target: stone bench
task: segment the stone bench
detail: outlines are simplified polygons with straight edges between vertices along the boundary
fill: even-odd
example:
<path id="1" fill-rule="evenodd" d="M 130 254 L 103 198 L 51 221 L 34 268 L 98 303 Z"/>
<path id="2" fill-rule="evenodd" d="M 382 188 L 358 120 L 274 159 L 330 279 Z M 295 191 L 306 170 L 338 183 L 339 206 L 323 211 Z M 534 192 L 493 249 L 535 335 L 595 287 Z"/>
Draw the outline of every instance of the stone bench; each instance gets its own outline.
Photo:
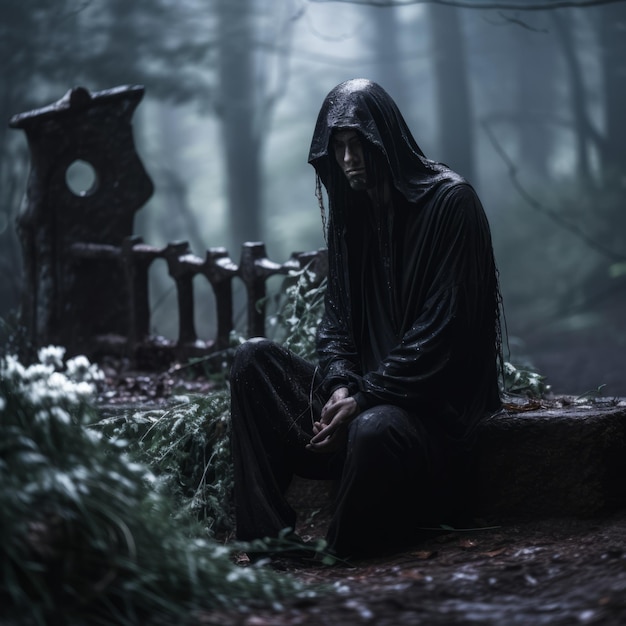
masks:
<path id="1" fill-rule="evenodd" d="M 472 483 L 472 497 L 478 515 L 499 518 L 529 518 L 571 516 L 592 516 L 615 510 L 626 505 L 626 400 L 616 400 L 583 404 L 566 400 L 556 400 L 553 407 L 540 407 L 533 410 L 523 410 L 519 407 L 497 415 L 485 421 L 481 428 Z"/>
<path id="2" fill-rule="evenodd" d="M 594 517 L 626 507 L 626 399 L 583 403 L 565 398 L 558 398 L 547 403 L 530 401 L 508 405 L 504 411 L 488 419 L 482 424 L 476 454 L 476 463 L 471 473 L 469 498 L 474 518 L 498 523 L 503 521 L 557 517 Z M 327 511 L 333 484 L 328 481 L 311 481 L 295 478 L 288 495 L 303 517 L 318 511 Z"/>

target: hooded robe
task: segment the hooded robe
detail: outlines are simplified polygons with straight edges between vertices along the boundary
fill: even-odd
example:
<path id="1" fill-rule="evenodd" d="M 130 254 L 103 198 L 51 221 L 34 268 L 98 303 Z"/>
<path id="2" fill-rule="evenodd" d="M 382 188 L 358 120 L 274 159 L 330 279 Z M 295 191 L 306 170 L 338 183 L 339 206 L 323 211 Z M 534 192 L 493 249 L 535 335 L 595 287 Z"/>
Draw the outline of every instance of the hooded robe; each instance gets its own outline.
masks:
<path id="1" fill-rule="evenodd" d="M 470 185 L 447 167 L 425 159 L 396 106 L 383 89 L 369 81 L 359 79 L 340 84 L 326 97 L 317 121 L 309 158 L 329 196 L 328 252 L 329 266 L 325 313 L 318 331 L 319 368 L 267 339 L 253 339 L 238 347 L 231 370 L 231 407 L 237 537 L 244 540 L 278 535 L 282 528 L 295 528 L 296 515 L 285 493 L 293 475 L 338 481 L 337 498 L 327 537 L 330 548 L 343 555 L 362 553 L 414 538 L 419 522 L 459 503 L 458 484 L 474 430 L 481 417 L 499 407 L 497 375 L 499 297 L 489 229 L 481 204 Z M 307 450 L 313 423 L 334 390 L 346 385 L 361 410 L 349 425 L 346 448 L 327 454 Z M 362 136 L 368 181 L 371 176 L 383 210 L 365 193 L 351 190 L 331 151 L 333 130 L 352 127 Z"/>
<path id="2" fill-rule="evenodd" d="M 475 191 L 465 180 L 444 165 L 425 159 L 394 102 L 380 86 L 363 78 L 343 82 L 328 94 L 319 114 L 308 158 L 328 192 L 330 217 L 328 230 L 329 276 L 324 318 L 318 331 L 318 352 L 328 391 L 346 385 L 361 409 L 388 403 L 438 421 L 450 438 L 468 444 L 479 419 L 500 407 L 497 373 L 499 338 L 499 294 L 488 221 Z M 366 192 L 351 190 L 332 153 L 332 132 L 338 128 L 356 130 L 363 140 L 369 177 L 383 178 L 385 169 L 391 174 L 391 198 L 383 210 L 373 207 Z"/>

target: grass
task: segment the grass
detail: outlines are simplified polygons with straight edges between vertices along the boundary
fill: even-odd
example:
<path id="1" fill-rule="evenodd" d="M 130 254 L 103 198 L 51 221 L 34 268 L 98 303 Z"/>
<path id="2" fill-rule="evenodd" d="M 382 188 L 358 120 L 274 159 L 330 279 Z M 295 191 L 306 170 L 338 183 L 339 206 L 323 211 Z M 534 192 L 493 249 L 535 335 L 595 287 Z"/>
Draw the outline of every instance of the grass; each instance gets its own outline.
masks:
<path id="1" fill-rule="evenodd" d="M 39 363 L 26 367 L 11 355 L 0 359 L 0 517 L 0 599 L 7 624 L 134 624 L 185 623 L 195 612 L 223 608 L 244 611 L 292 597 L 313 595 L 313 591 L 294 580 L 260 567 L 238 567 L 233 564 L 233 552 L 247 547 L 243 545 L 222 545 L 216 538 L 232 532 L 229 391 L 224 372 L 210 395 L 176 395 L 165 409 L 122 408 L 112 414 L 101 415 L 95 402 L 96 390 L 104 375 L 84 357 L 65 360 L 63 348 L 48 347 L 39 351 Z M 271 320 L 276 339 L 306 358 L 315 358 L 315 332 L 323 310 L 324 286 L 306 269 L 290 276 L 278 314 Z M 537 395 L 546 390 L 542 378 L 533 372 L 506 364 L 503 378 L 506 392 Z M 255 553 L 283 549 L 275 542 L 254 542 Z"/>
<path id="2" fill-rule="evenodd" d="M 191 471 L 188 482 L 176 485 L 178 451 L 184 451 L 191 467 L 206 438 L 225 441 L 226 430 L 218 434 L 220 420 L 214 422 L 215 429 L 201 434 L 203 403 L 181 402 L 159 416 L 149 414 L 127 421 L 128 429 L 121 428 L 115 420 L 96 429 L 92 425 L 98 422 L 93 395 L 101 373 L 83 357 L 63 363 L 61 348 L 40 350 L 40 363 L 26 367 L 12 356 L 0 360 L 0 471 L 3 487 L 0 496 L 1 517 L 0 558 L 2 565 L 0 596 L 6 623 L 33 624 L 91 624 L 184 623 L 195 611 L 222 608 L 244 610 L 312 592 L 292 579 L 285 579 L 270 570 L 256 567 L 241 568 L 232 564 L 230 549 L 213 540 L 193 504 L 182 508 L 178 505 L 184 496 L 192 503 L 201 489 L 202 511 L 216 494 L 209 488 L 211 473 L 221 466 L 205 460 L 198 484 Z M 209 400 L 214 415 L 224 411 L 224 397 Z M 137 458 L 153 454 L 155 472 Z M 172 445 L 161 448 L 157 443 L 166 431 Z M 130 441 L 118 436 L 135 429 L 138 437 Z M 184 418 L 193 413 L 197 419 L 192 429 Z M 188 496 L 190 485 L 195 485 L 192 497 Z"/>

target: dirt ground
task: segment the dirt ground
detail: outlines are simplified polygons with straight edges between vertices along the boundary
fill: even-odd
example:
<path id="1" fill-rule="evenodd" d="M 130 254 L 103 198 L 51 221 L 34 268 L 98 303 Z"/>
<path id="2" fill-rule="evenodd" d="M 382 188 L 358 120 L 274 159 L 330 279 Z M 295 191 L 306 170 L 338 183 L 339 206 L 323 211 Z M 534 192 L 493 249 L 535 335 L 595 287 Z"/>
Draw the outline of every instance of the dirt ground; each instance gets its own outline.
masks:
<path id="1" fill-rule="evenodd" d="M 377 558 L 327 566 L 307 560 L 277 558 L 265 565 L 323 590 L 311 600 L 288 603 L 279 608 L 242 615 L 206 615 L 197 623 L 224 626 L 350 625 L 367 624 L 384 626 L 411 625 L 436 626 L 470 625 L 514 626 L 626 625 L 626 513 L 626 508 L 603 517 L 582 519 L 569 518 L 503 522 L 494 527 L 478 522 L 479 529 L 433 532 L 429 538 L 402 552 Z M 319 489 L 319 483 L 296 479 L 292 489 L 292 498 L 302 520 L 297 529 L 301 537 L 314 539 L 323 538 L 329 521 L 328 489 Z"/>
<path id="2" fill-rule="evenodd" d="M 323 590 L 314 598 L 286 603 L 272 609 L 243 614 L 209 613 L 198 617 L 198 624 L 216 626 L 352 625 L 363 624 L 394 626 L 403 624 L 432 626 L 472 625 L 523 626 L 626 625 L 626 510 L 601 519 L 557 519 L 508 524 L 485 530 L 443 532 L 405 552 L 378 558 L 330 566 L 287 559 L 278 559 L 266 565 Z"/>
<path id="3" fill-rule="evenodd" d="M 378 626 L 419 625 L 430 626 L 481 625 L 516 626 L 626 625 L 626 509 L 602 518 L 586 519 L 554 519 L 504 523 L 499 526 L 465 531 L 442 531 L 403 552 L 383 557 L 328 566 L 316 561 L 278 558 L 264 565 L 305 582 L 318 592 L 314 597 L 286 602 L 268 609 L 245 612 L 204 612 L 195 616 L 189 626 L 312 626 L 369 624 Z M 168 377 L 120 377 L 102 397 L 105 401 L 156 402 L 163 401 L 180 382 Z M 299 534 L 315 539 L 324 536 L 329 516 L 314 498 L 304 494 L 307 509 L 302 513 Z M 186 384 L 191 392 L 209 392 L 210 385 L 198 381 Z M 250 567 L 243 557 L 239 566 Z"/>

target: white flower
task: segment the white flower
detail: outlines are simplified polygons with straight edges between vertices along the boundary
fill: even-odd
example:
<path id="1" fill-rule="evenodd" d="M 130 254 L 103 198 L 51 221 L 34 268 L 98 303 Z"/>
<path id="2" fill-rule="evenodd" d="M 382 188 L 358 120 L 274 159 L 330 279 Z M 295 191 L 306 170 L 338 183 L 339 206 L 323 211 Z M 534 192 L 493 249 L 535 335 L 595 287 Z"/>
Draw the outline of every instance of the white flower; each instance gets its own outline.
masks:
<path id="1" fill-rule="evenodd" d="M 66 351 L 64 347 L 51 345 L 49 346 L 40 348 L 38 352 L 38 358 L 41 364 L 53 366 L 57 370 L 61 369 L 63 365 L 63 359 Z"/>
<path id="2" fill-rule="evenodd" d="M 35 380 L 21 389 L 22 395 L 25 400 L 35 408 L 49 406 L 58 403 L 59 399 L 62 394 L 57 390 L 49 386 L 45 380 Z"/>
<path id="3" fill-rule="evenodd" d="M 44 410 L 38 410 L 35 414 L 35 422 L 38 423 L 44 423 L 48 422 L 50 415 L 48 411 Z"/>
<path id="4" fill-rule="evenodd" d="M 7 355 L 0 363 L 0 375 L 9 382 L 18 383 L 24 379 L 25 369 L 23 365 L 19 361 L 15 355 Z"/>
<path id="5" fill-rule="evenodd" d="M 89 360 L 83 355 L 79 355 L 67 361 L 66 366 L 66 375 L 72 380 L 78 382 L 95 382 L 104 379 L 105 376 L 103 371 L 95 364 L 91 364 Z"/>
<path id="6" fill-rule="evenodd" d="M 59 422 L 65 424 L 71 424 L 71 418 L 68 412 L 61 408 L 57 406 L 53 406 L 50 410 L 51 416 L 55 418 Z"/>
<path id="7" fill-rule="evenodd" d="M 87 402 L 91 401 L 95 394 L 95 389 L 94 385 L 88 382 L 80 382 L 75 385 L 75 391 L 78 401 Z"/>
<path id="8" fill-rule="evenodd" d="M 55 391 L 57 390 L 65 395 L 72 395 L 76 386 L 76 385 L 69 380 L 65 375 L 59 372 L 52 372 L 49 377 L 47 382 L 49 389 Z"/>
<path id="9" fill-rule="evenodd" d="M 103 437 L 101 433 L 97 431 L 88 428 L 84 430 L 85 437 L 93 443 L 97 443 L 102 440 Z"/>
<path id="10" fill-rule="evenodd" d="M 38 363 L 30 366 L 24 370 L 24 379 L 30 381 L 39 381 L 46 380 L 55 370 L 54 366 L 48 364 Z"/>
<path id="11" fill-rule="evenodd" d="M 509 362 L 505 362 L 504 365 L 504 370 L 507 375 L 512 375 L 515 371 L 516 373 L 516 368 Z"/>
<path id="12" fill-rule="evenodd" d="M 79 355 L 67 361 L 66 368 L 67 376 L 73 380 L 80 381 L 84 380 L 89 371 L 90 363 L 88 359 L 83 355 Z"/>
<path id="13" fill-rule="evenodd" d="M 254 571 L 250 568 L 240 568 L 235 570 L 228 573 L 226 577 L 227 582 L 231 583 L 240 580 L 253 583 L 257 581 L 257 577 Z"/>

